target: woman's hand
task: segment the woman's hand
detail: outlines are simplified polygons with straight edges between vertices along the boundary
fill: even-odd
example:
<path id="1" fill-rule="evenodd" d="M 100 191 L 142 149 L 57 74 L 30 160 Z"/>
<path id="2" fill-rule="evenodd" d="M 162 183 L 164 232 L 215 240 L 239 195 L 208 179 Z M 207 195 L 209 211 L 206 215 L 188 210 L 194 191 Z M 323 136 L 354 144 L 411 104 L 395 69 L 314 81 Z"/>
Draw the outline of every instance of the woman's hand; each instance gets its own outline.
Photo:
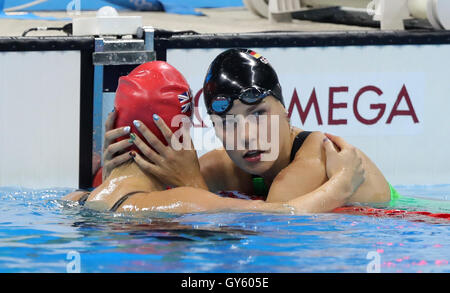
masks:
<path id="1" fill-rule="evenodd" d="M 124 136 L 129 135 L 130 131 L 130 126 L 114 129 L 113 129 L 115 120 L 117 115 L 115 111 L 114 111 L 109 114 L 105 123 L 105 131 L 103 153 L 103 165 L 102 176 L 103 182 L 107 178 L 112 170 L 119 165 L 127 161 L 132 159 L 128 152 L 124 152 L 127 148 L 134 145 L 127 140 L 121 140 L 120 142 L 112 143 L 118 138 Z"/>
<path id="2" fill-rule="evenodd" d="M 324 145 L 326 153 L 326 167 L 327 175 L 330 179 L 339 173 L 346 173 L 346 175 L 350 180 L 350 187 L 353 192 L 365 181 L 365 171 L 362 162 L 362 158 L 355 147 L 349 144 L 340 137 L 329 134 L 324 134 L 328 137 L 324 139 Z M 333 142 L 338 147 L 338 151 L 333 145 Z"/>
<path id="3" fill-rule="evenodd" d="M 184 119 L 181 130 L 183 138 L 183 143 L 179 143 L 179 137 L 173 133 L 163 120 L 158 116 L 154 114 L 154 122 L 160 130 L 169 146 L 165 146 L 141 121 L 137 120 L 133 123 L 151 147 L 150 147 L 137 136 L 134 136 L 134 143 L 146 158 L 137 153 L 134 153 L 134 160 L 144 172 L 155 176 L 164 184 L 175 187 L 187 186 L 208 189 L 208 188 L 200 172 L 200 168 L 197 154 L 192 142 L 189 131 L 191 124 L 190 119 Z"/>
<path id="4" fill-rule="evenodd" d="M 315 190 L 302 195 L 287 202 L 289 206 L 293 207 L 296 213 L 319 213 L 332 211 L 336 208 L 346 204 L 349 199 L 365 180 L 365 173 L 362 162 L 362 158 L 356 148 L 345 142 L 342 138 L 327 134 L 324 140 L 324 146 L 326 154 L 326 170 L 329 180 Z M 332 142 L 334 142 L 338 148 L 337 151 Z"/>

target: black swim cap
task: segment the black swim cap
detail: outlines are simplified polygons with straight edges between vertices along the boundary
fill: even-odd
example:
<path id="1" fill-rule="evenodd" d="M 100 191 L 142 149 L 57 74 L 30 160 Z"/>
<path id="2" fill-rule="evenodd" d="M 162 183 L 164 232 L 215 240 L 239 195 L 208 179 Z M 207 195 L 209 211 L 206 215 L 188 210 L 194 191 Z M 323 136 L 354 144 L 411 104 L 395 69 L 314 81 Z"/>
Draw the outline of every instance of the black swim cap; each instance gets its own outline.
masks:
<path id="1" fill-rule="evenodd" d="M 277 75 L 275 71 L 265 58 L 259 54 L 249 49 L 229 49 L 216 57 L 211 64 L 209 68 L 204 82 L 203 91 L 205 103 L 208 113 L 217 112 L 212 109 L 212 105 L 213 99 L 220 98 L 238 97 L 247 90 L 254 88 L 268 92 L 277 99 L 284 105 L 281 87 L 279 83 Z"/>

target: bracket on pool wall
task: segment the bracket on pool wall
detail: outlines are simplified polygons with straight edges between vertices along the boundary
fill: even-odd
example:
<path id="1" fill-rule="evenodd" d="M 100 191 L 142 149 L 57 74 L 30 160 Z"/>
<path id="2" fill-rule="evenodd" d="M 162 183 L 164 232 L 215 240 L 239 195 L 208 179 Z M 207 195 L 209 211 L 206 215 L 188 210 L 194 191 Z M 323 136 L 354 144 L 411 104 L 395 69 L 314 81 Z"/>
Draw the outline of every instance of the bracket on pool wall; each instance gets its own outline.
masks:
<path id="1" fill-rule="evenodd" d="M 93 63 L 95 67 L 94 82 L 93 128 L 93 142 L 92 157 L 93 175 L 95 176 L 102 164 L 103 139 L 105 130 L 104 126 L 108 113 L 111 112 L 114 106 L 114 99 L 119 77 L 127 75 L 131 71 L 140 64 L 157 59 L 153 50 L 153 27 L 144 27 L 139 29 L 137 33 L 138 39 L 119 39 L 110 37 L 98 38 L 95 39 L 95 51 L 93 54 Z"/>

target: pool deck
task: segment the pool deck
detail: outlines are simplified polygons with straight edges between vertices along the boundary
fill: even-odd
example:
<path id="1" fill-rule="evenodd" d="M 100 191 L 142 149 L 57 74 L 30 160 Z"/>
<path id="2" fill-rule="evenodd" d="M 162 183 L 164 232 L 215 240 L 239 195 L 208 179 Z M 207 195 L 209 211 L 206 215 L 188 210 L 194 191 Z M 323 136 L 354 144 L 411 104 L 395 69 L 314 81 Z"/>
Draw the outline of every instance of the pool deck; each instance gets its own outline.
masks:
<path id="1" fill-rule="evenodd" d="M 122 11 L 118 13 L 121 15 L 142 15 L 144 26 L 152 26 L 156 28 L 178 31 L 181 30 L 193 30 L 200 33 L 237 33 L 250 32 L 273 31 L 338 31 L 361 30 L 377 30 L 373 28 L 334 24 L 322 23 L 298 20 L 294 19 L 292 23 L 271 23 L 266 19 L 260 18 L 244 8 L 222 8 L 218 9 L 199 9 L 205 16 L 184 15 L 172 14 L 161 12 L 144 12 Z M 8 18 L 0 18 L 0 36 L 19 36 L 26 30 L 33 27 L 61 27 L 69 22 L 70 16 L 65 11 L 50 11 L 46 12 L 36 12 L 33 14 L 43 17 L 51 17 L 60 18 L 60 20 L 41 20 L 37 19 L 33 20 L 29 19 L 24 20 Z M 28 33 L 28 36 L 50 36 L 65 35 L 63 32 L 53 31 L 37 31 Z M 81 16 L 95 15 L 95 11 L 82 12 Z"/>

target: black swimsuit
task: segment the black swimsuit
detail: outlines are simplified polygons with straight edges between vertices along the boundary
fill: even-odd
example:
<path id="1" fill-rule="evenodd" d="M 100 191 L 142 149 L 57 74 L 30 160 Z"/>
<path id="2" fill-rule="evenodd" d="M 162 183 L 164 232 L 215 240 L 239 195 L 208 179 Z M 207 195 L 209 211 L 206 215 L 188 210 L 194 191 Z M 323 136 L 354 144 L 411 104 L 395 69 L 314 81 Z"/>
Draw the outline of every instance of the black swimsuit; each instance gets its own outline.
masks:
<path id="1" fill-rule="evenodd" d="M 291 151 L 290 158 L 290 163 L 292 163 L 294 159 L 296 154 L 303 144 L 306 139 L 312 132 L 308 131 L 302 131 L 295 137 Z M 252 179 L 255 195 L 261 196 L 265 198 L 267 197 L 268 193 L 268 189 L 266 186 L 262 177 L 257 175 L 252 175 Z"/>
<path id="2" fill-rule="evenodd" d="M 127 194 L 122 197 L 111 207 L 110 211 L 115 211 L 131 196 L 138 193 L 144 193 L 144 191 L 135 191 L 137 192 L 132 192 Z"/>
<path id="3" fill-rule="evenodd" d="M 145 191 L 136 191 L 127 194 L 123 196 L 113 205 L 109 211 L 115 211 L 131 196 L 138 193 L 142 193 Z M 84 205 L 88 198 L 90 194 L 91 193 L 85 193 L 78 201 L 78 202 L 80 205 Z"/>

